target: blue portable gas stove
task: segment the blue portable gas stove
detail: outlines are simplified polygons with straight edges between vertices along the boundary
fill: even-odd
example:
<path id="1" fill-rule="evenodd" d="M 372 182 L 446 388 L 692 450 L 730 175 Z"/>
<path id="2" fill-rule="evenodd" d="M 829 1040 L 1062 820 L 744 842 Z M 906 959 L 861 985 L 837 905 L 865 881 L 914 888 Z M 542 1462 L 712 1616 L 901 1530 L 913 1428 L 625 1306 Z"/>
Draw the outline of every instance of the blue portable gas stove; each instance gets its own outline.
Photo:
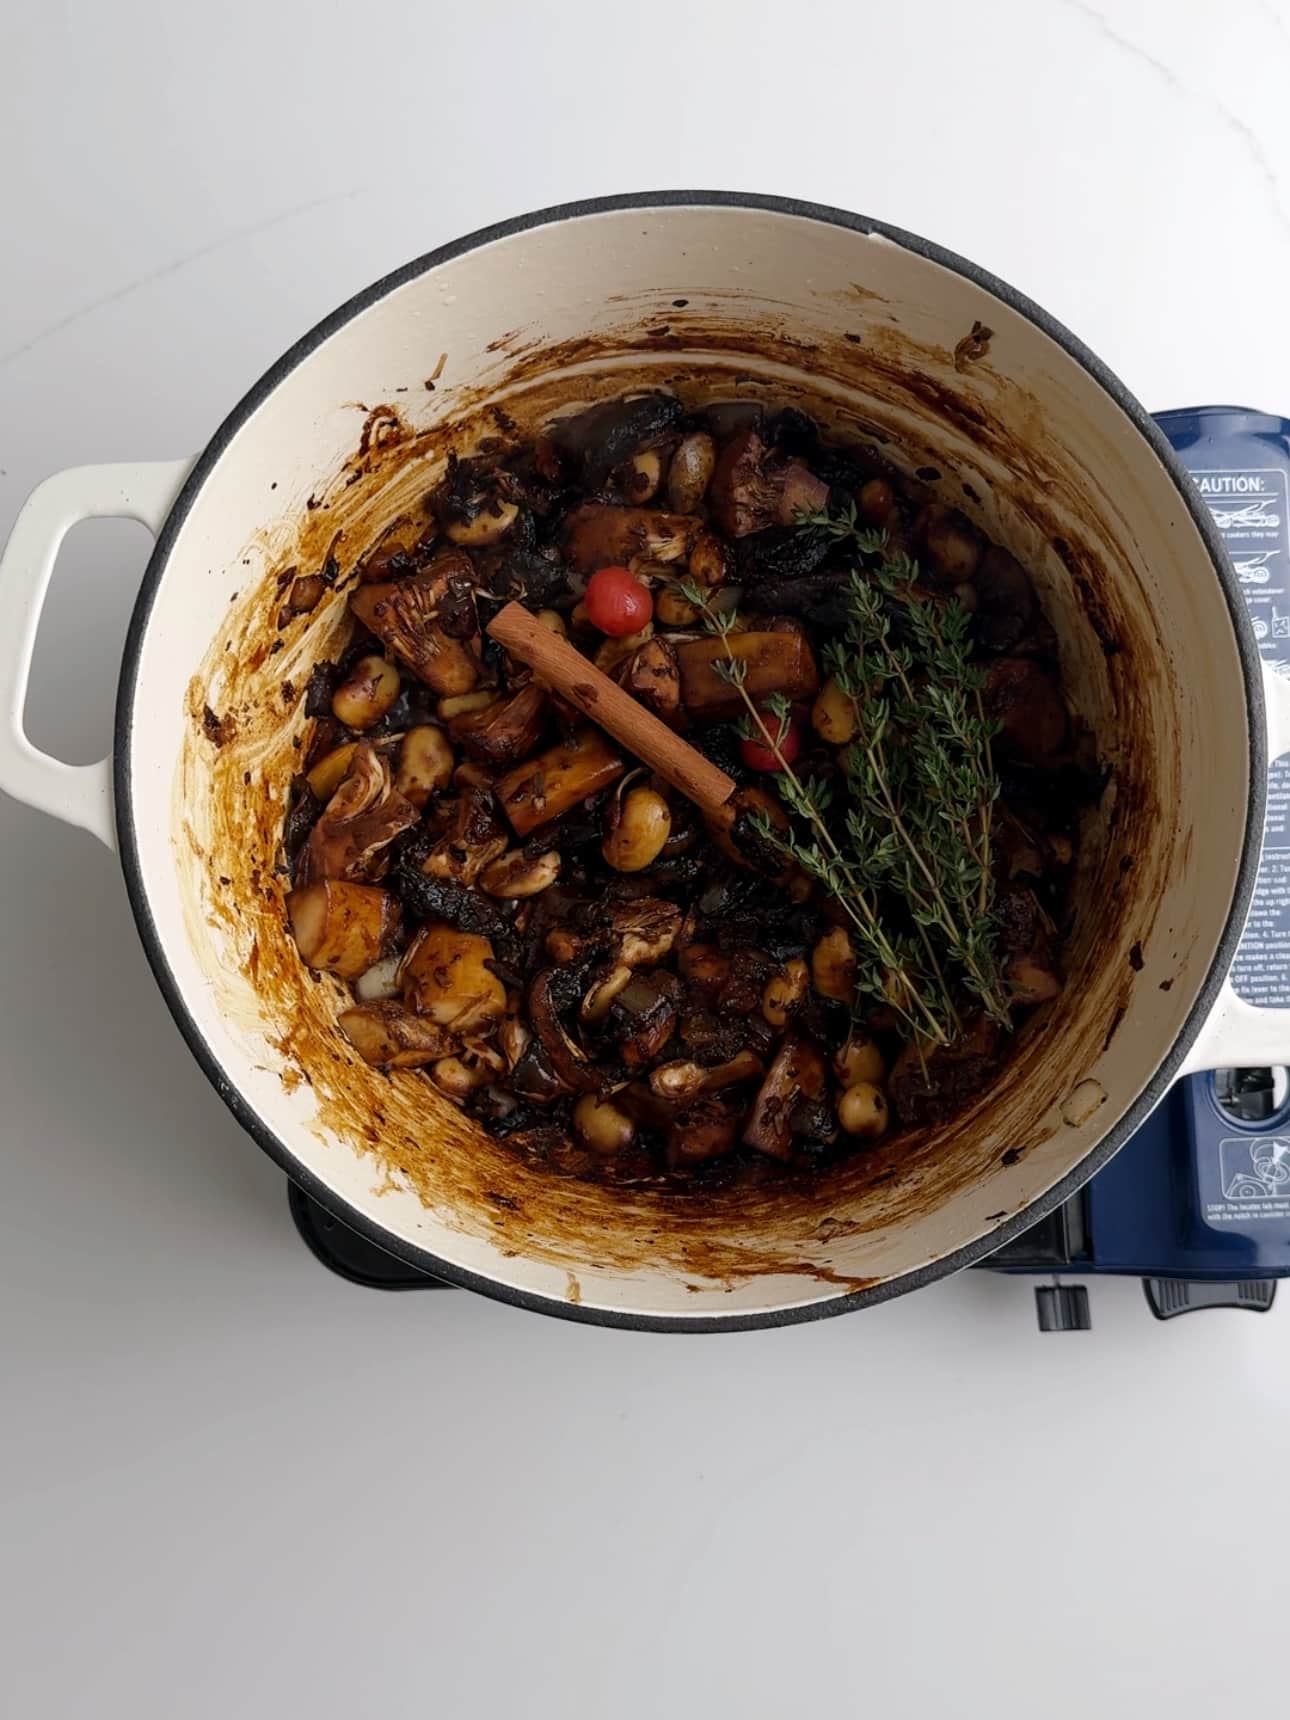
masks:
<path id="1" fill-rule="evenodd" d="M 1087 1285 L 1068 1281 L 1109 1274 L 1141 1277 L 1150 1310 L 1161 1320 L 1208 1307 L 1268 1311 L 1281 1277 L 1290 1277 L 1290 1082 L 1284 1069 L 1250 1068 L 1192 1075 L 1180 1081 L 1130 1141 L 1090 1183 L 1045 1219 L 982 1264 L 982 1269 L 1047 1279 L 1034 1290 L 1042 1330 L 1082 1330 L 1091 1325 Z M 1246 597 L 1261 654 L 1277 672 L 1290 675 L 1290 420 L 1233 407 L 1205 407 L 1159 414 L 1157 421 L 1191 474 L 1223 538 Z M 1290 755 L 1275 764 L 1270 785 L 1264 852 L 1251 915 L 1231 974 L 1235 988 L 1248 1003 L 1272 1007 L 1290 1006 Z M 290 1206 L 303 1239 L 326 1266 L 355 1282 L 386 1290 L 444 1287 L 355 1234 L 292 1185 Z"/>
<path id="2" fill-rule="evenodd" d="M 990 1258 L 989 1269 L 1018 1273 L 1141 1276 L 1150 1308 L 1161 1319 L 1202 1308 L 1229 1307 L 1264 1312 L 1272 1305 L 1278 1277 L 1290 1276 L 1290 1103 L 1285 1070 L 1258 1068 L 1196 1074 L 1181 1080 L 1125 1147 L 1087 1186 L 1049 1218 Z M 1206 407 L 1160 414 L 1157 421 L 1187 468 L 1213 515 L 1244 591 L 1261 654 L 1277 673 L 1290 674 L 1290 420 L 1238 408 Z M 1290 1004 L 1290 761 L 1281 759 L 1272 770 L 1261 872 L 1252 909 L 1232 973 L 1234 987 L 1247 1002 L 1272 1007 Z M 1090 1323 L 1086 1288 L 1057 1282 L 1035 1290 L 1042 1329 L 1083 1329 Z"/>

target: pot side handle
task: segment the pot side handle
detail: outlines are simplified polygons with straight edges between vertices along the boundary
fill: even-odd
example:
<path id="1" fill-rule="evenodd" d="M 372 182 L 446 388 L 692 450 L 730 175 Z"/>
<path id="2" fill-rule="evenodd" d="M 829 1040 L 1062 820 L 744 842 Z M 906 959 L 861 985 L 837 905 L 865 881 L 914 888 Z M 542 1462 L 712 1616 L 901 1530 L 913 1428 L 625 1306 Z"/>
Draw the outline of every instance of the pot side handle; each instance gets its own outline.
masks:
<path id="1" fill-rule="evenodd" d="M 16 799 L 94 834 L 110 849 L 116 850 L 111 755 L 94 764 L 75 767 L 45 754 L 32 744 L 25 733 L 24 716 L 32 658 L 41 614 L 61 542 L 73 525 L 98 516 L 136 519 L 156 536 L 194 462 L 187 460 L 109 464 L 71 468 L 50 476 L 33 491 L 16 519 L 0 563 L 0 788 Z"/>
<path id="2" fill-rule="evenodd" d="M 1217 1001 L 1184 1060 L 1179 1075 L 1215 1069 L 1290 1065 L 1290 1008 L 1255 1007 L 1238 996 L 1229 979 L 1225 981 Z M 1268 729 L 1268 765 L 1290 750 L 1290 682 L 1263 664 L 1264 697 Z"/>

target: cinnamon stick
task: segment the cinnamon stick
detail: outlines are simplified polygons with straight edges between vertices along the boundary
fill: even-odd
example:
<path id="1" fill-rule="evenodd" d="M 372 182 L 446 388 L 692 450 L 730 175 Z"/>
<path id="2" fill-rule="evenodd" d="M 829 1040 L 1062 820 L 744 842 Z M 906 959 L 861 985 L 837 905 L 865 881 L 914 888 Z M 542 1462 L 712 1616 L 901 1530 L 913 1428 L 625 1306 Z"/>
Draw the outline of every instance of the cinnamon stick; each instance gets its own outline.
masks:
<path id="1" fill-rule="evenodd" d="M 687 798 L 711 819 L 730 815 L 726 804 L 736 789 L 735 781 L 675 733 L 578 652 L 569 642 L 547 628 L 519 603 L 511 602 L 488 624 L 487 632 L 515 658 L 529 665 L 544 684 L 569 702 Z"/>

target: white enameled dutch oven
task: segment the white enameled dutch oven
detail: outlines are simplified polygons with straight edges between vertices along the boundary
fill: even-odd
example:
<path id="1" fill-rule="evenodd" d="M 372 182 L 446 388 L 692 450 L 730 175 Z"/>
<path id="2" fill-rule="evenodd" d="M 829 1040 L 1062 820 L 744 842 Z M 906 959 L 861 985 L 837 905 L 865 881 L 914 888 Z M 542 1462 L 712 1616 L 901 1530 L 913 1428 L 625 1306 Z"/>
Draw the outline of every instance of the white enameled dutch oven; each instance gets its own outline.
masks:
<path id="1" fill-rule="evenodd" d="M 118 847 L 141 938 L 172 1012 L 201 1065 L 247 1131 L 308 1192 L 379 1245 L 436 1275 L 535 1309 L 631 1327 L 717 1330 L 789 1322 L 866 1305 L 965 1267 L 1038 1219 L 1105 1163 L 1184 1070 L 1290 1060 L 1290 1012 L 1252 1010 L 1225 983 L 1256 878 L 1268 757 L 1290 746 L 1284 689 L 1264 686 L 1234 575 L 1189 481 L 1143 410 L 1075 338 L 999 280 L 919 239 L 836 209 L 745 195 L 664 192 L 578 204 L 510 221 L 432 253 L 361 294 L 296 344 L 238 405 L 197 460 L 67 470 L 42 484 L 19 517 L 0 568 L 3 788 Z M 284 926 L 276 838 L 303 728 L 303 680 L 343 618 L 344 595 L 279 630 L 280 575 L 353 560 L 406 501 L 423 496 L 448 448 L 595 396 L 679 378 L 717 398 L 803 399 L 841 432 L 876 438 L 1032 567 L 1060 637 L 1065 680 L 1113 775 L 1084 839 L 1064 994 L 1029 1023 L 1000 1079 L 951 1126 L 878 1146 L 807 1187 L 769 1183 L 691 1199 L 561 1179 L 480 1134 L 413 1071 L 382 1076 L 355 1059 L 333 1028 L 339 987 L 305 973 Z M 35 628 L 60 538 L 83 517 L 136 517 L 157 535 L 124 651 L 113 758 L 79 769 L 41 755 L 23 736 L 22 715 Z"/>

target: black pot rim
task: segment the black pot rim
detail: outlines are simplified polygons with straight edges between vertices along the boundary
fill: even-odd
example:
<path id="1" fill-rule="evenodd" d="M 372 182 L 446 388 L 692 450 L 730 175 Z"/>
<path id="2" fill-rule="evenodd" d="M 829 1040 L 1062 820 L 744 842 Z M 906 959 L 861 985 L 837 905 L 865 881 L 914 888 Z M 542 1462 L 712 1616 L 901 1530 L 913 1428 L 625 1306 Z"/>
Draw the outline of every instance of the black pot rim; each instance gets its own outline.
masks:
<path id="1" fill-rule="evenodd" d="M 1260 662 L 1239 588 L 1216 529 L 1181 464 L 1153 420 L 1113 373 L 1075 336 L 1040 307 L 986 270 L 914 234 L 844 210 L 790 198 L 739 192 L 670 190 L 608 196 L 549 207 L 487 227 L 427 253 L 358 293 L 296 342 L 235 405 L 195 463 L 155 543 L 133 611 L 124 651 L 115 715 L 114 790 L 120 854 L 128 895 L 150 965 L 176 1024 L 197 1061 L 239 1123 L 288 1176 L 335 1216 L 378 1246 L 431 1275 L 525 1309 L 600 1325 L 648 1331 L 710 1332 L 760 1329 L 820 1319 L 871 1306 L 944 1278 L 989 1256 L 1059 1206 L 1114 1155 L 1163 1097 L 1213 1006 L 1236 952 L 1257 875 L 1266 800 L 1267 750 Z M 682 206 L 748 209 L 799 217 L 889 240 L 986 290 L 1058 343 L 1107 393 L 1157 456 L 1202 538 L 1227 602 L 1240 655 L 1249 717 L 1250 796 L 1236 886 L 1216 955 L 1174 1045 L 1134 1104 L 1075 1168 L 1031 1205 L 949 1255 L 868 1289 L 808 1303 L 727 1316 L 645 1314 L 570 1302 L 529 1292 L 468 1270 L 388 1232 L 329 1188 L 265 1123 L 228 1078 L 196 1025 L 162 947 L 143 884 L 128 762 L 140 655 L 154 600 L 177 534 L 211 472 L 234 435 L 286 376 L 337 330 L 387 294 L 441 264 L 483 246 L 530 229 L 606 213 Z"/>

